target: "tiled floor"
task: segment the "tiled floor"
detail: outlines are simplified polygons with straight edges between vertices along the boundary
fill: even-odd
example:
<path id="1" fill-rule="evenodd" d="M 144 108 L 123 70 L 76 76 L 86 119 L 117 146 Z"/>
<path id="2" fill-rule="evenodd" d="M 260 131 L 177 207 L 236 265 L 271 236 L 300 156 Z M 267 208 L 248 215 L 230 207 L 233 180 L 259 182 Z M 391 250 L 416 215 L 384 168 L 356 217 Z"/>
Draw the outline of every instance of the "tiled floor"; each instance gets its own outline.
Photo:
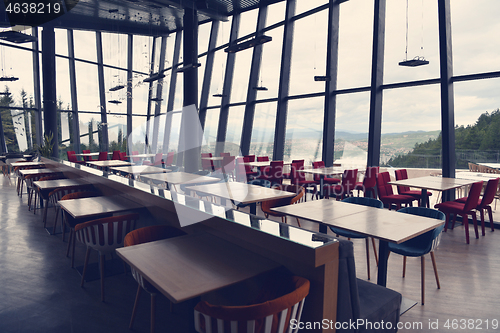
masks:
<path id="1" fill-rule="evenodd" d="M 17 196 L 15 186 L 6 178 L 0 177 L 0 333 L 60 333 L 76 332 L 89 333 L 129 332 L 128 326 L 137 288 L 137 284 L 129 272 L 126 276 L 123 271 L 117 275 L 106 278 L 106 302 L 100 302 L 100 284 L 98 280 L 85 283 L 84 289 L 80 287 L 80 276 L 75 269 L 70 268 L 70 259 L 66 257 L 66 242 L 62 242 L 61 234 L 50 236 L 42 226 L 40 210 L 36 215 L 28 211 L 26 194 L 21 198 Z M 156 332 L 189 332 L 192 313 L 192 304 L 175 304 L 171 313 L 168 300 L 160 294 L 157 298 Z M 150 296 L 143 292 L 133 332 L 149 332 Z M 76 251 L 75 266 L 83 264 L 85 249 L 82 244 L 78 244 Z M 92 252 L 91 262 L 97 261 L 97 252 Z M 49 221 L 53 220 L 53 210 L 49 210 Z"/>

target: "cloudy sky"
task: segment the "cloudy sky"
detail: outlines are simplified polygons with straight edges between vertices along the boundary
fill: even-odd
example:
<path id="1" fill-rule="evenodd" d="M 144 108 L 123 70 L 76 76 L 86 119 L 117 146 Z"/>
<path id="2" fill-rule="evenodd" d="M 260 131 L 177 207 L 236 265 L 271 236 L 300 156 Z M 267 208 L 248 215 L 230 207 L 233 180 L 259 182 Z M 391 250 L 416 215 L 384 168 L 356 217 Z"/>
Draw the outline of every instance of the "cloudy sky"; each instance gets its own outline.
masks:
<path id="1" fill-rule="evenodd" d="M 406 42 L 406 0 L 387 0 L 384 82 L 389 83 L 438 78 L 439 70 L 437 0 L 408 0 L 408 59 L 423 55 L 430 65 L 413 68 L 397 66 L 405 58 Z M 500 0 L 475 0 L 472 5 L 470 0 L 452 0 L 453 63 L 455 75 L 485 72 L 498 70 L 499 39 L 500 23 L 497 16 L 500 12 Z M 351 0 L 340 5 L 339 67 L 338 88 L 366 87 L 370 84 L 371 66 L 370 68 L 373 21 L 373 0 Z M 440 100 L 439 85 L 388 90 L 384 94 L 383 133 L 440 129 Z M 291 95 L 320 92 L 325 84 L 313 80 L 314 75 L 324 75 L 326 48 L 326 10 L 296 22 L 290 88 Z M 500 79 L 455 83 L 455 121 L 457 125 L 473 124 L 481 113 L 497 109 L 500 105 L 499 97 Z M 337 129 L 356 132 L 366 132 L 368 128 L 369 92 L 337 96 Z M 20 101 L 19 92 L 23 89 L 33 96 L 32 59 L 28 52 L 15 51 L 1 45 L 0 52 L 2 76 L 18 76 L 20 80 L 8 84 L 16 101 Z M 269 88 L 267 92 L 258 92 L 258 98 L 277 97 L 279 65 L 283 27 L 267 32 L 274 40 L 264 45 L 261 84 Z M 290 102 L 288 128 L 320 132 L 322 128 L 322 98 Z M 97 74 L 94 65 L 77 64 L 78 96 L 79 109 L 98 112 Z M 251 50 L 237 53 L 236 65 L 231 102 L 243 101 L 246 95 Z M 104 57 L 106 63 L 125 67 L 126 38 L 104 35 L 102 40 L 116 47 L 105 48 Z M 79 58 L 96 61 L 95 36 L 92 32 L 75 32 L 75 52 Z M 147 50 L 151 48 L 151 40 L 137 37 L 134 41 L 134 69 L 147 72 L 150 59 Z M 66 103 L 70 103 L 67 60 L 57 59 L 57 94 Z M 261 132 L 273 133 L 275 104 L 259 108 L 256 116 Z M 215 58 L 213 79 L 210 95 L 220 93 L 226 54 L 220 51 Z M 137 77 L 134 82 L 134 113 L 146 114 L 147 85 L 137 85 L 141 79 Z M 257 12 L 243 14 L 240 36 L 250 33 L 255 27 Z M 267 25 L 280 21 L 284 16 L 284 2 L 270 6 Z M 125 82 L 125 72 L 106 70 L 106 88 Z M 324 0 L 298 0 L 297 14 L 323 4 Z M 59 30 L 56 35 L 57 53 L 67 55 L 66 34 Z M 209 28 L 200 28 L 200 53 L 207 48 Z M 219 35 L 219 44 L 228 39 L 230 31 L 230 22 L 223 23 Z M 125 103 L 107 107 L 112 112 L 125 113 Z M 234 111 L 229 125 L 241 126 L 241 119 Z M 125 117 L 113 117 L 110 122 L 125 124 Z M 174 35 L 168 38 L 167 49 L 173 50 Z M 123 100 L 124 96 L 108 93 L 107 98 Z M 220 99 L 210 97 L 209 105 L 220 103 Z M 174 108 L 181 107 L 181 99 L 177 97 Z M 164 97 L 168 89 L 168 76 L 164 85 Z M 178 75 L 178 87 L 182 87 L 182 75 Z M 203 65 L 199 71 L 200 81 L 203 75 Z M 82 120 L 88 121 L 92 116 L 82 116 Z M 210 111 L 216 117 L 218 111 Z M 182 96 L 178 89 L 178 97 Z"/>

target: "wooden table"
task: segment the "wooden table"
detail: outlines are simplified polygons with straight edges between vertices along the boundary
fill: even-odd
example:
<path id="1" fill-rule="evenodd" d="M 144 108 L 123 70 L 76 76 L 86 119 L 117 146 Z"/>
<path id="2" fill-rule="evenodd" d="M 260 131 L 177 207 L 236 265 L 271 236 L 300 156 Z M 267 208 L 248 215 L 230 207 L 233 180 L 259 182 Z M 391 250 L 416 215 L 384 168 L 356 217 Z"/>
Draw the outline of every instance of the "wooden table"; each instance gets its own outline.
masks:
<path id="1" fill-rule="evenodd" d="M 267 188 L 265 187 L 251 184 L 235 182 L 222 182 L 220 183 L 210 184 L 193 186 L 187 187 L 187 189 L 219 197 L 222 199 L 228 199 L 236 203 L 246 204 L 250 204 L 250 213 L 256 215 L 256 203 L 258 202 L 295 196 L 296 193 Z M 225 206 L 224 201 L 222 206 Z"/>
<path id="2" fill-rule="evenodd" d="M 344 169 L 337 167 L 327 167 L 323 168 L 319 168 L 305 169 L 297 170 L 297 172 L 307 173 L 308 174 L 319 175 L 320 179 L 320 198 L 322 199 L 324 195 L 323 186 L 324 188 L 324 180 L 325 176 L 332 175 L 339 175 L 343 174 L 344 170 Z"/>
<path id="3" fill-rule="evenodd" d="M 500 169 L 500 163 L 476 163 L 479 165 L 485 166 L 489 168 L 496 169 Z"/>
<path id="4" fill-rule="evenodd" d="M 60 171 L 49 169 L 44 168 L 42 169 L 27 169 L 19 170 L 19 174 L 23 177 L 25 177 L 28 175 L 47 175 L 60 173 Z"/>
<path id="5" fill-rule="evenodd" d="M 135 202 L 118 195 L 114 196 L 105 196 L 85 198 L 65 200 L 59 202 L 60 207 L 68 213 L 74 218 L 77 219 L 93 217 L 97 217 L 104 214 L 121 212 L 125 211 L 138 209 L 144 207 Z"/>
<path id="6" fill-rule="evenodd" d="M 14 167 L 24 167 L 37 166 L 44 167 L 45 165 L 45 163 L 43 162 L 16 162 L 9 164 Z"/>
<path id="7" fill-rule="evenodd" d="M 152 166 L 148 166 L 142 165 L 138 166 L 132 165 L 133 166 L 111 167 L 110 166 L 110 170 L 113 171 L 117 172 L 121 174 L 132 175 L 133 177 L 136 175 L 152 174 L 169 172 L 169 170 L 157 167 Z"/>
<path id="8" fill-rule="evenodd" d="M 86 161 L 86 164 L 100 168 L 107 169 L 110 167 L 130 166 L 135 164 L 127 161 L 117 160 L 106 160 L 104 161 Z"/>
<path id="9" fill-rule="evenodd" d="M 218 289 L 238 283 L 281 266 L 275 262 L 208 233 L 202 233 L 183 236 L 117 249 L 116 251 L 123 260 L 135 269 L 149 282 L 174 303 L 182 302 Z"/>
<path id="10" fill-rule="evenodd" d="M 445 221 L 408 214 L 395 212 L 377 208 L 346 203 L 338 201 L 323 199 L 295 204 L 287 206 L 272 208 L 273 211 L 308 220 L 330 226 L 354 232 L 379 239 L 379 258 L 377 284 L 386 286 L 387 276 L 388 242 L 392 242 L 398 244 L 413 238 L 426 232 L 434 229 L 444 223 Z"/>
<path id="11" fill-rule="evenodd" d="M 158 182 L 163 182 L 167 183 L 167 188 L 171 184 L 175 185 L 182 184 L 193 184 L 208 183 L 212 183 L 220 181 L 220 179 L 215 177 L 205 176 L 183 172 L 168 172 L 170 173 L 154 174 L 148 174 L 141 177 L 147 179 Z"/>
<path id="12" fill-rule="evenodd" d="M 420 205 L 425 208 L 428 198 L 426 190 L 443 191 L 460 188 L 460 187 L 470 185 L 478 180 L 452 178 L 429 176 L 424 176 L 426 177 L 421 177 L 402 180 L 387 182 L 391 185 L 402 186 L 406 186 L 413 187 L 421 189 L 421 196 Z"/>
<path id="13" fill-rule="evenodd" d="M 91 185 L 83 179 L 59 179 L 55 180 L 37 181 L 33 182 L 34 185 L 38 190 L 42 199 L 45 200 L 46 203 L 44 207 L 43 219 L 44 227 L 46 224 L 47 213 L 48 207 L 48 195 L 50 191 L 60 188 L 75 187 L 80 186 Z"/>

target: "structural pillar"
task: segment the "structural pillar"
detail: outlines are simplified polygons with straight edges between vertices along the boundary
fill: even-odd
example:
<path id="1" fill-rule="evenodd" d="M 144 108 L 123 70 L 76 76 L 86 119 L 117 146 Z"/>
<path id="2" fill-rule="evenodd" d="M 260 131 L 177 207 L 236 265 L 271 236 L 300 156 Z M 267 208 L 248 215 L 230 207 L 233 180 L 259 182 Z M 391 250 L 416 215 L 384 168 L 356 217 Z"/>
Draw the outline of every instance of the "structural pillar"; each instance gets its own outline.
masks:
<path id="1" fill-rule="evenodd" d="M 56 89 L 55 51 L 55 35 L 53 26 L 44 26 L 42 33 L 42 66 L 43 88 L 44 127 L 44 134 L 46 135 L 53 134 L 53 141 L 52 139 L 53 148 L 51 157 L 59 158 L 59 149 L 58 151 L 59 142 L 57 126 L 57 109 L 56 104 L 57 100 Z"/>

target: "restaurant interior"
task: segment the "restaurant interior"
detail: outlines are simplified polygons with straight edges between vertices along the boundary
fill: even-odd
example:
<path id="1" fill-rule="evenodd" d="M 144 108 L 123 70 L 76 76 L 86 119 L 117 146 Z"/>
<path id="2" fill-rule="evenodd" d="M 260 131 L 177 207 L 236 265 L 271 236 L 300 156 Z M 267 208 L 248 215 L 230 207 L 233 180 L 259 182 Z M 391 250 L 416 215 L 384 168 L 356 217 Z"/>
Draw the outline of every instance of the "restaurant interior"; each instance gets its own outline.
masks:
<path id="1" fill-rule="evenodd" d="M 498 331 L 498 298 L 496 286 L 500 281 L 500 264 L 495 260 L 500 242 L 496 241 L 500 174 L 499 152 L 490 151 L 488 156 L 456 148 L 456 128 L 473 123 L 481 113 L 496 110 L 500 72 L 495 61 L 494 14 L 499 5 L 492 1 L 438 0 L 67 0 L 28 16 L 12 3 L 0 4 L 0 70 L 0 163 L 4 175 L 0 184 L 0 332 L 373 332 Z M 423 142 L 440 141 L 438 156 L 418 155 L 419 163 L 392 167 L 391 163 Z"/>

